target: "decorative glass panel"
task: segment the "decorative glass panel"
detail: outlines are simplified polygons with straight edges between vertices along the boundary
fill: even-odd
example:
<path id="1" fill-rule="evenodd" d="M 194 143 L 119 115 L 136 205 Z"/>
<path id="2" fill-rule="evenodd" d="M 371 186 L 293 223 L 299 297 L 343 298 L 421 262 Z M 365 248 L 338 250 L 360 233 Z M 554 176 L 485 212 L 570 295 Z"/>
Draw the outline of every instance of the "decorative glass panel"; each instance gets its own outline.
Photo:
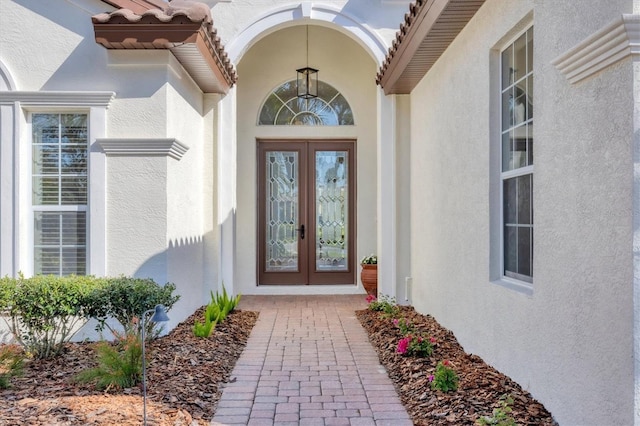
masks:
<path id="1" fill-rule="evenodd" d="M 344 97 L 333 86 L 318 80 L 318 98 L 302 99 L 297 96 L 296 81 L 291 80 L 278 87 L 267 97 L 260 111 L 258 125 L 297 125 L 316 126 L 325 125 L 329 126 L 344 125 L 354 125 L 352 110 Z"/>
<path id="2" fill-rule="evenodd" d="M 318 246 L 316 250 L 316 270 L 321 271 L 346 271 L 348 263 L 347 249 L 348 227 L 348 153 L 344 151 L 317 151 L 316 156 L 316 182 L 315 189 L 316 211 L 316 240 Z"/>
<path id="3" fill-rule="evenodd" d="M 270 151 L 266 155 L 266 162 L 265 166 L 267 187 L 266 194 L 266 271 L 297 271 L 299 267 L 298 247 L 299 209 L 298 201 L 299 187 L 298 152 Z"/>

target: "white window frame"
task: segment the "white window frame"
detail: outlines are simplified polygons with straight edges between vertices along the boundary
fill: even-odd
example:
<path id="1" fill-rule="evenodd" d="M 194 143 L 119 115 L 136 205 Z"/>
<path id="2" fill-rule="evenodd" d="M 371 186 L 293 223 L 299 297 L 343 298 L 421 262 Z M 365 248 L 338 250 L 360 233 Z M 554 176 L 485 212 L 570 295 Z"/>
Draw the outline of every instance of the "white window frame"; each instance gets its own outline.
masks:
<path id="1" fill-rule="evenodd" d="M 302 123 L 303 126 L 316 127 L 323 127 L 321 126 L 333 127 L 354 126 L 355 122 L 354 111 L 344 94 L 327 82 L 322 80 L 318 80 L 318 96 L 311 100 L 305 101 L 305 109 L 297 112 L 292 109 L 289 105 L 290 102 L 297 101 L 298 97 L 294 97 L 287 99 L 283 98 L 276 93 L 283 86 L 289 84 L 295 85 L 297 80 L 293 79 L 284 82 L 271 90 L 267 96 L 263 100 L 259 109 L 256 122 L 258 126 L 296 126 L 292 121 L 297 117 L 304 114 L 308 114 L 313 115 L 321 119 L 313 110 L 309 109 L 309 104 L 311 101 L 316 102 L 320 102 L 324 105 L 319 111 L 329 111 L 338 119 L 338 114 L 332 104 L 338 96 L 342 96 L 352 115 L 353 122 L 348 124 L 328 124 L 323 122 L 318 124 L 314 124 Z M 273 95 L 282 103 L 274 119 L 274 122 L 265 123 L 261 122 L 261 117 L 269 98 Z M 289 123 L 283 124 L 277 124 L 281 111 L 289 110 L 294 115 Z M 324 88 L 331 88 L 336 92 L 333 96 L 329 97 L 321 90 Z"/>
<path id="2" fill-rule="evenodd" d="M 15 277 L 20 273 L 26 276 L 33 276 L 33 225 L 31 185 L 32 138 L 31 113 L 87 113 L 89 133 L 88 171 L 87 256 L 87 274 L 105 276 L 107 271 L 106 242 L 106 157 L 96 140 L 106 137 L 106 122 L 107 110 L 116 95 L 112 92 L 48 92 L 8 91 L 0 93 L 0 106 L 11 109 L 15 124 L 7 130 L 6 141 L 13 140 L 13 170 L 2 170 L 2 176 L 13 176 L 15 190 L 12 198 L 1 201 L 14 209 L 15 232 L 11 250 L 13 269 L 6 272 Z"/>
<path id="3" fill-rule="evenodd" d="M 34 111 L 28 114 L 28 126 L 31 143 L 31 149 L 29 159 L 29 174 L 31 178 L 28 182 L 29 196 L 31 200 L 30 207 L 31 233 L 30 245 L 33 272 L 34 274 L 36 269 L 35 258 L 35 243 L 34 239 L 35 231 L 35 216 L 36 212 L 85 212 L 85 269 L 84 274 L 88 274 L 89 262 L 89 247 L 88 243 L 89 235 L 88 207 L 89 199 L 89 154 L 90 144 L 89 140 L 90 128 L 90 118 L 88 110 L 82 111 L 73 111 L 39 112 Z M 33 161 L 33 115 L 50 114 L 60 116 L 66 114 L 80 114 L 86 116 L 87 134 L 87 159 L 86 175 L 87 179 L 87 200 L 86 204 L 61 204 L 62 186 L 59 189 L 59 197 L 58 204 L 43 204 L 37 205 L 33 204 L 33 182 L 34 178 Z M 60 269 L 56 275 L 63 275 Z M 58 149 L 61 149 L 61 145 L 58 141 Z M 59 171 L 57 175 L 60 179 L 61 175 Z M 60 268 L 63 266 L 61 262 Z M 57 124 L 60 125 L 60 120 Z"/>
<path id="4" fill-rule="evenodd" d="M 533 22 L 518 33 L 502 46 L 499 52 L 499 105 L 499 138 L 497 142 L 500 148 L 497 150 L 500 156 L 499 162 L 500 172 L 499 186 L 500 202 L 499 210 L 500 222 L 500 281 L 509 287 L 529 293 L 533 286 L 533 260 L 534 234 L 532 231 L 531 244 L 531 276 L 521 276 L 515 273 L 509 275 L 505 274 L 505 237 L 504 232 L 505 226 L 504 207 L 505 209 L 504 188 L 504 183 L 506 180 L 522 176 L 532 175 L 531 176 L 533 186 L 535 157 L 533 159 L 533 164 L 527 166 L 505 171 L 503 171 L 503 147 L 502 138 L 504 133 L 502 120 L 503 118 L 503 106 L 502 97 L 503 91 L 502 84 L 503 74 L 502 53 L 511 46 L 523 35 L 528 31 L 534 28 Z M 533 211 L 534 200 L 532 188 L 531 201 L 531 223 L 530 227 L 534 230 Z M 533 66 L 531 72 L 523 77 L 534 77 Z M 525 118 L 524 122 L 533 121 L 533 116 L 531 119 Z M 511 127 L 505 131 L 515 128 Z"/>

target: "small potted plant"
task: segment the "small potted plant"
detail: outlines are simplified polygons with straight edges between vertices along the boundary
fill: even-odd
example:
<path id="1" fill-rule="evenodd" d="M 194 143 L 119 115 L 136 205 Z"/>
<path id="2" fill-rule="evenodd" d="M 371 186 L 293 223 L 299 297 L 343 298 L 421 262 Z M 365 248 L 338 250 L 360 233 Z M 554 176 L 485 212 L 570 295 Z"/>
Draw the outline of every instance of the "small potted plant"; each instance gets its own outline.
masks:
<path id="1" fill-rule="evenodd" d="M 375 254 L 371 254 L 366 256 L 361 259 L 360 263 L 362 267 L 361 275 L 361 279 L 363 286 L 367 293 L 372 295 L 377 296 L 377 257 Z"/>

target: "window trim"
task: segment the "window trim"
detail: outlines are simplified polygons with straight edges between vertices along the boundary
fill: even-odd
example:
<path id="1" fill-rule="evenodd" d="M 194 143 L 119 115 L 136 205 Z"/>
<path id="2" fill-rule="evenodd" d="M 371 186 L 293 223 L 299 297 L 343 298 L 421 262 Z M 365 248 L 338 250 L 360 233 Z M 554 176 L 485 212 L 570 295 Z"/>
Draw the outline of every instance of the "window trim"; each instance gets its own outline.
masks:
<path id="1" fill-rule="evenodd" d="M 31 199 L 31 149 L 31 113 L 87 113 L 89 130 L 88 175 L 87 252 L 87 274 L 98 276 L 105 276 L 107 271 L 106 244 L 106 156 L 96 143 L 96 139 L 106 137 L 106 124 L 107 110 L 116 96 L 114 92 L 36 92 L 10 91 L 0 93 L 0 105 L 10 107 L 13 114 L 15 124 L 10 130 L 7 140 L 13 140 L 13 170 L 7 170 L 13 177 L 15 191 L 12 198 L 13 212 L 16 228 L 12 244 L 13 266 L 12 271 L 6 271 L 14 276 L 21 272 L 28 276 L 33 275 L 34 268 L 33 259 L 33 231 L 33 217 L 29 214 Z"/>
<path id="2" fill-rule="evenodd" d="M 506 180 L 522 176 L 531 175 L 532 183 L 535 175 L 534 170 L 535 158 L 533 164 L 505 171 L 503 171 L 503 146 L 502 139 L 504 131 L 502 122 L 503 118 L 502 86 L 503 76 L 503 72 L 502 53 L 511 46 L 523 35 L 528 31 L 534 28 L 533 22 L 530 22 L 521 29 L 515 33 L 504 42 L 499 45 L 498 52 L 498 74 L 496 78 L 498 79 L 498 108 L 498 130 L 497 135 L 500 137 L 496 140 L 492 139 L 492 143 L 498 143 L 499 147 L 498 151 L 499 157 L 497 164 L 499 168 L 498 178 L 499 192 L 499 208 L 498 212 L 499 218 L 499 271 L 498 278 L 495 282 L 505 287 L 531 295 L 533 292 L 533 274 L 530 276 L 524 276 L 514 272 L 507 275 L 505 269 L 505 248 L 504 233 L 505 229 L 504 212 L 504 183 Z M 532 190 L 531 198 L 532 212 L 533 216 L 533 189 Z M 531 255 L 531 267 L 533 271 L 533 249 Z M 531 219 L 531 228 L 535 230 L 533 217 Z M 535 78 L 533 66 L 531 72 L 531 77 Z M 532 233 L 532 238 L 531 247 L 534 247 Z M 525 119 L 525 123 L 530 119 Z"/>
<path id="3" fill-rule="evenodd" d="M 288 105 L 291 101 L 296 99 L 296 97 L 285 99 L 276 93 L 279 89 L 288 84 L 296 84 L 296 79 L 289 79 L 272 88 L 262 101 L 258 110 L 256 125 L 262 127 L 287 127 L 298 126 L 294 123 L 278 124 L 276 122 L 278 117 L 282 111 L 287 109 L 294 114 L 292 119 L 304 114 L 311 114 L 317 116 L 314 111 L 310 111 L 308 108 L 303 111 L 294 112 Z M 355 120 L 354 111 L 344 94 L 333 85 L 323 80 L 318 80 L 318 86 L 325 85 L 337 92 L 332 96 L 328 98 L 323 98 L 319 91 L 317 98 L 307 100 L 307 106 L 310 101 L 321 101 L 324 105 L 322 109 L 330 111 L 338 117 L 332 103 L 335 99 L 341 96 L 350 110 L 353 122 L 349 124 L 327 124 L 323 123 L 319 124 L 300 124 L 304 127 L 342 127 L 355 126 Z M 261 123 L 262 114 L 268 101 L 273 94 L 282 104 L 275 115 L 273 123 Z"/>
<path id="4" fill-rule="evenodd" d="M 28 242 L 29 246 L 28 248 L 31 268 L 31 272 L 35 275 L 36 266 L 35 257 L 35 212 L 85 212 L 85 268 L 84 275 L 90 275 L 89 266 L 89 237 L 90 233 L 89 220 L 89 196 L 90 186 L 89 181 L 90 171 L 89 158 L 91 147 L 90 133 L 91 135 L 90 110 L 72 109 L 68 110 L 64 110 L 52 110 L 47 111 L 35 110 L 28 113 L 28 118 L 27 133 L 30 142 L 28 159 L 27 174 L 29 177 L 25 186 L 27 190 L 26 196 L 29 201 L 29 221 L 28 228 L 30 232 Z M 66 114 L 79 114 L 86 115 L 87 135 L 87 164 L 86 168 L 87 184 L 87 199 L 86 204 L 62 204 L 60 198 L 58 204 L 34 204 L 33 199 L 33 182 L 34 178 L 33 161 L 33 149 L 34 145 L 33 136 L 33 116 L 39 114 L 55 114 L 59 116 Z M 61 177 L 60 172 L 56 176 Z"/>

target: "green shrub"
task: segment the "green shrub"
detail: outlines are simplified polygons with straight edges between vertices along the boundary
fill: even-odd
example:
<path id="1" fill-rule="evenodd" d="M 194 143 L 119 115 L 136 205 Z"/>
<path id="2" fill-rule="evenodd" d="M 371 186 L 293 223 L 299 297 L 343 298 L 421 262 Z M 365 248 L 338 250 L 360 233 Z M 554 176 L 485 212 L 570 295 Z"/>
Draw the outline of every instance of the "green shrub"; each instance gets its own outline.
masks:
<path id="1" fill-rule="evenodd" d="M 101 280 L 90 276 L 72 276 L 61 277 L 49 275 L 40 275 L 30 278 L 18 278 L 13 285 L 4 280 L 2 284 L 3 289 L 4 306 L 11 316 L 11 330 L 16 340 L 21 344 L 36 358 L 48 358 L 60 354 L 65 342 L 70 340 L 78 329 L 88 321 L 89 313 L 92 309 L 92 293 L 103 284 Z"/>
<path id="2" fill-rule="evenodd" d="M 205 311 L 205 320 L 209 320 L 211 322 L 216 322 L 214 323 L 222 322 L 226 317 L 223 311 L 217 304 L 211 302 L 207 307 Z"/>
<path id="3" fill-rule="evenodd" d="M 239 302 L 241 296 L 229 297 L 223 284 L 223 290 L 222 294 L 211 292 L 211 301 L 207 306 L 204 315 L 204 324 L 196 320 L 193 328 L 193 332 L 196 337 L 208 338 L 217 324 L 223 322 L 227 315 L 235 309 Z"/>
<path id="4" fill-rule="evenodd" d="M 141 322 L 135 321 L 145 312 L 152 309 L 158 304 L 163 304 L 168 312 L 181 296 L 172 294 L 176 287 L 174 283 L 168 283 L 163 286 L 156 283 L 151 279 L 144 279 L 121 276 L 107 279 L 104 286 L 96 290 L 92 296 L 94 302 L 90 315 L 98 320 L 97 331 L 103 331 L 105 327 L 113 333 L 117 332 L 106 322 L 111 316 L 118 321 L 126 333 L 130 331 L 131 327 L 135 327 L 140 333 Z M 145 321 L 146 335 L 150 339 L 157 337 L 161 331 L 161 328 L 156 328 L 157 324 L 150 321 Z"/>
<path id="5" fill-rule="evenodd" d="M 13 296 L 13 292 L 15 291 L 16 284 L 16 280 L 12 278 L 6 277 L 0 277 L 0 314 L 2 314 L 9 311 L 10 307 L 10 302 Z"/>
<path id="6" fill-rule="evenodd" d="M 413 335 L 409 334 L 403 338 L 398 342 L 397 351 L 400 354 L 408 356 L 425 357 L 431 356 L 433 352 L 433 343 L 435 339 L 420 335 Z"/>
<path id="7" fill-rule="evenodd" d="M 10 378 L 21 374 L 25 358 L 25 354 L 18 345 L 12 344 L 8 344 L 6 345 L 0 345 L 0 389 L 7 389 L 10 385 Z"/>
<path id="8" fill-rule="evenodd" d="M 369 310 L 381 312 L 386 317 L 391 317 L 393 318 L 398 316 L 400 312 L 400 309 L 397 304 L 395 298 L 385 295 L 381 295 L 379 299 L 374 297 L 370 298 L 368 297 L 367 299 L 369 303 L 368 308 Z"/>
<path id="9" fill-rule="evenodd" d="M 116 338 L 115 342 L 111 343 L 103 341 L 98 343 L 96 347 L 98 362 L 98 366 L 84 371 L 75 378 L 81 382 L 95 382 L 96 387 L 101 390 L 113 387 L 119 389 L 129 388 L 141 383 L 142 377 L 142 342 L 139 334 L 135 331 L 135 327 L 127 327 L 128 331 L 123 334 L 114 334 Z"/>
<path id="10" fill-rule="evenodd" d="M 203 323 L 196 321 L 193 327 L 193 332 L 196 337 L 204 338 L 208 338 L 215 327 L 218 321 L 212 321 L 208 315 L 205 315 L 205 322 Z"/>
<path id="11" fill-rule="evenodd" d="M 215 294 L 211 291 L 211 304 L 214 304 L 218 306 L 220 310 L 222 316 L 221 320 L 224 320 L 228 314 L 234 310 L 240 301 L 241 295 L 238 295 L 234 297 L 230 297 L 226 291 L 224 284 L 222 286 L 223 290 L 222 294 L 218 293 Z"/>
<path id="12" fill-rule="evenodd" d="M 511 406 L 514 401 L 510 395 L 506 394 L 501 396 L 500 401 L 500 406 L 494 409 L 492 416 L 485 416 L 478 418 L 475 425 L 482 426 L 516 426 L 517 424 L 511 414 L 512 410 Z"/>
<path id="13" fill-rule="evenodd" d="M 436 367 L 435 375 L 429 377 L 431 384 L 432 389 L 437 389 L 446 392 L 453 391 L 457 390 L 459 378 L 455 371 L 450 367 L 451 363 L 446 360 L 438 363 Z"/>

